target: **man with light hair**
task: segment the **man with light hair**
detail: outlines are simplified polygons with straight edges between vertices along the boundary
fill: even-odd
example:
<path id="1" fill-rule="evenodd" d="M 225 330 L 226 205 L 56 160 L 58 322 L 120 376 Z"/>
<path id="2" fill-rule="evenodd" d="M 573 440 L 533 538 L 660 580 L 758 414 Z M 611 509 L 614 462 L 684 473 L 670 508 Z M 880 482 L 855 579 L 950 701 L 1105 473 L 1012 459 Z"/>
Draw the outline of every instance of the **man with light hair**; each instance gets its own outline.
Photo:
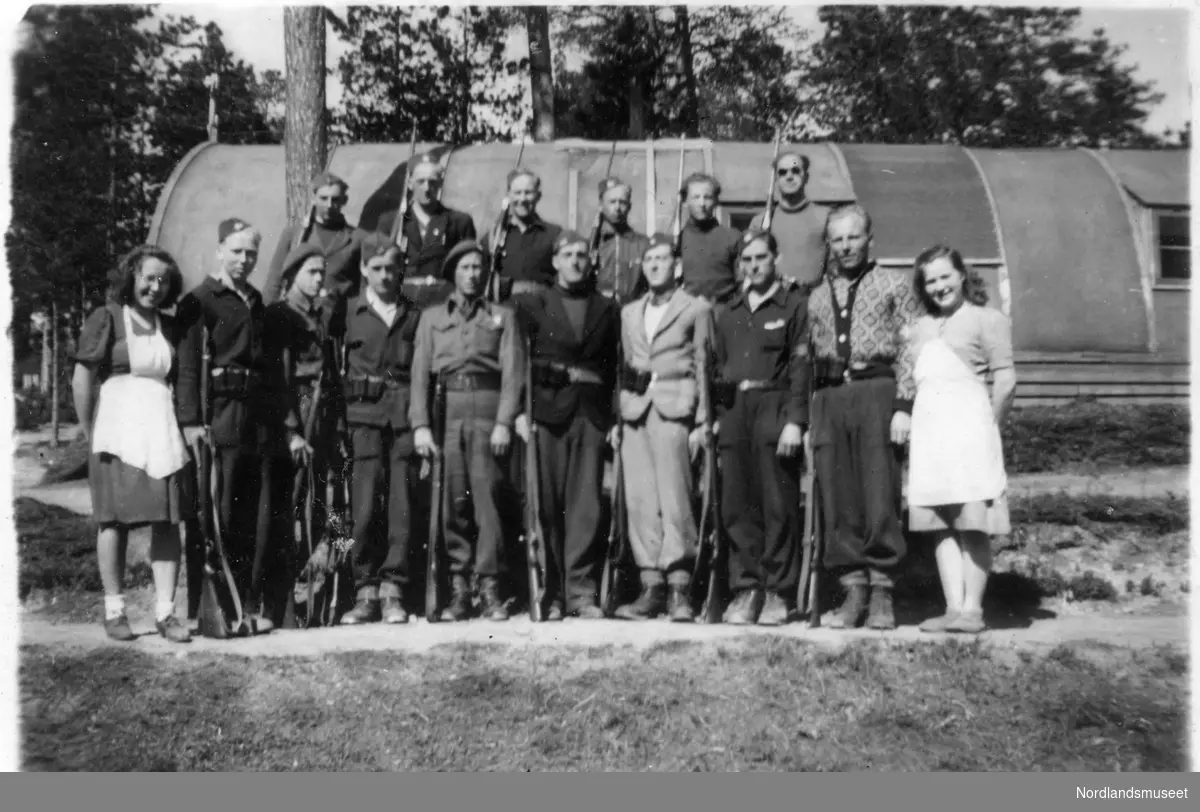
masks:
<path id="1" fill-rule="evenodd" d="M 503 301 L 511 297 L 542 292 L 555 284 L 556 274 L 553 261 L 556 240 L 562 231 L 561 226 L 543 219 L 537 210 L 542 194 L 540 178 L 530 169 L 516 169 L 509 173 L 506 184 L 509 216 L 500 224 L 502 248 L 497 246 L 496 233 L 488 233 L 482 240 L 486 260 L 491 264 L 494 251 L 498 251 L 497 279 L 489 279 L 489 286 L 496 286 L 497 298 Z"/>

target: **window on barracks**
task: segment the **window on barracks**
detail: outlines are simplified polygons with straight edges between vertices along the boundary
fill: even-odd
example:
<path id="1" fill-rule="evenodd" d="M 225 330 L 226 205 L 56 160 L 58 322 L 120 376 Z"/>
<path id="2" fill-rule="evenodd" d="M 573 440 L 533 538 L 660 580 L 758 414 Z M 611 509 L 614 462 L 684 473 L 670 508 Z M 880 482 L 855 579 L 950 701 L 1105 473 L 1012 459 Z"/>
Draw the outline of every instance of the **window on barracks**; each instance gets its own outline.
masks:
<path id="1" fill-rule="evenodd" d="M 1186 209 L 1180 210 L 1160 210 L 1155 212 L 1155 217 L 1159 262 L 1159 276 L 1162 281 L 1190 281 L 1191 271 L 1190 226 L 1190 215 Z"/>
<path id="2" fill-rule="evenodd" d="M 743 232 L 749 229 L 752 219 L 764 208 L 766 204 L 752 203 L 722 203 L 721 206 L 728 218 L 730 228 Z"/>

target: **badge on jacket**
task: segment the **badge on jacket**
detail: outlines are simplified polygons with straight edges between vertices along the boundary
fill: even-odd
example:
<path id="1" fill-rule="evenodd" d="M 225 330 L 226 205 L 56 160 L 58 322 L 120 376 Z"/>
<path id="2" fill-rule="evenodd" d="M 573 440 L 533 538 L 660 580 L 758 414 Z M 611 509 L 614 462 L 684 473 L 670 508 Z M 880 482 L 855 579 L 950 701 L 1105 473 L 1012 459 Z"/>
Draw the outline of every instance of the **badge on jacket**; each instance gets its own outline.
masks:
<path id="1" fill-rule="evenodd" d="M 783 328 L 786 324 L 786 319 L 780 319 L 776 321 L 769 322 L 764 325 L 764 329 L 769 330 L 777 330 Z"/>

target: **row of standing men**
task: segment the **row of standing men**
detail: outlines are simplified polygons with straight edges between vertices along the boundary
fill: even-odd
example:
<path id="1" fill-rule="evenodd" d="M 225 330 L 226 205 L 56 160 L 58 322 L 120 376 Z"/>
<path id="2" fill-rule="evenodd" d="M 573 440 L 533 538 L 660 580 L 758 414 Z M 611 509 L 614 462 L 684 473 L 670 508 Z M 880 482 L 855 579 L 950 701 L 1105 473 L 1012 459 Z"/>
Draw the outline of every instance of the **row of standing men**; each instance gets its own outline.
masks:
<path id="1" fill-rule="evenodd" d="M 432 459 L 441 462 L 445 553 L 451 590 L 441 619 L 508 618 L 514 590 L 525 445 L 536 430 L 540 518 L 545 532 L 546 618 L 605 616 L 598 601 L 606 519 L 605 460 L 617 454 L 639 594 L 615 610 L 618 617 L 693 620 L 692 572 L 698 549 L 697 454 L 713 437 L 719 457 L 721 522 L 728 545 L 726 623 L 780 624 L 796 617 L 801 551 L 800 475 L 807 463 L 820 476 L 825 542 L 823 564 L 852 588 L 832 624 L 893 628 L 890 584 L 905 551 L 900 521 L 899 449 L 906 440 L 914 387 L 903 332 L 921 313 L 908 275 L 873 264 L 870 216 L 859 206 L 831 209 L 806 199 L 807 160 L 788 152 L 775 161 L 780 196 L 767 232 L 759 215 L 745 234 L 718 223 L 719 181 L 693 174 L 681 186 L 687 221 L 675 236 L 637 234 L 628 224 L 632 189 L 614 177 L 600 183 L 600 226 L 588 239 L 539 216 L 540 178 L 520 169 L 508 176 L 507 218 L 480 241 L 470 217 L 440 204 L 441 167 L 424 158 L 409 172 L 410 207 L 368 233 L 344 221 L 347 185 L 329 173 L 313 179 L 312 217 L 282 235 L 261 295 L 249 282 L 261 238 L 251 224 L 235 218 L 221 223 L 216 272 L 179 302 L 178 421 L 189 444 L 203 434 L 213 449 L 222 486 L 218 509 L 233 573 L 262 629 L 290 622 L 296 596 L 295 501 L 306 487 L 316 496 L 315 534 L 334 520 L 333 483 L 346 484 L 354 603 L 340 623 L 405 622 L 412 607 L 429 493 L 422 481 Z M 202 358 L 208 351 L 207 417 L 202 414 Z M 523 402 L 526 363 L 531 364 L 532 415 Z M 189 615 L 196 616 L 198 589 L 189 588 Z M 446 391 L 444 403 L 433 402 L 434 380 Z M 189 545 L 189 572 L 202 553 Z"/>

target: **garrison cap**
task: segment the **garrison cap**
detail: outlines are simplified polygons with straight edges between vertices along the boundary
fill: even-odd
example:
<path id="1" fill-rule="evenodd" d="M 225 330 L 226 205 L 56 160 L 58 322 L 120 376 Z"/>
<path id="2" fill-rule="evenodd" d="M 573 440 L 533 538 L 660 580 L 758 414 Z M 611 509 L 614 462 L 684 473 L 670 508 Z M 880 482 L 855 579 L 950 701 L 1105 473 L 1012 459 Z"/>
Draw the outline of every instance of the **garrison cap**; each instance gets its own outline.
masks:
<path id="1" fill-rule="evenodd" d="M 399 252 L 399 247 L 389 234 L 377 231 L 373 231 L 364 237 L 360 247 L 361 257 L 364 264 L 374 257 L 383 255 L 392 250 Z"/>
<path id="2" fill-rule="evenodd" d="M 442 266 L 442 274 L 443 278 L 449 280 L 456 269 L 458 261 L 467 254 L 474 253 L 485 254 L 482 248 L 478 241 L 467 239 L 459 242 L 447 253 Z"/>
<path id="3" fill-rule="evenodd" d="M 283 287 L 287 288 L 307 259 L 315 256 L 324 259 L 324 255 L 320 246 L 313 243 L 303 243 L 291 249 L 284 260 L 281 276 Z"/>
<path id="4" fill-rule="evenodd" d="M 222 243 L 231 235 L 243 231 L 252 229 L 251 225 L 240 218 L 228 218 L 221 222 L 218 228 L 218 242 Z"/>
<path id="5" fill-rule="evenodd" d="M 322 172 L 314 177 L 311 182 L 311 189 L 313 193 L 326 186 L 338 186 L 344 194 L 348 191 L 348 184 L 340 177 L 330 172 Z"/>
<path id="6" fill-rule="evenodd" d="M 649 242 L 645 250 L 643 255 L 653 249 L 663 246 L 669 246 L 672 250 L 673 255 L 675 252 L 675 241 L 673 237 L 663 232 L 657 232 L 650 237 Z"/>
<path id="7" fill-rule="evenodd" d="M 570 245 L 581 243 L 587 245 L 587 239 L 577 232 L 572 230 L 563 230 L 556 239 L 554 243 L 554 254 L 556 255 L 565 248 Z"/>
<path id="8" fill-rule="evenodd" d="M 600 198 L 603 198 L 605 194 L 613 188 L 622 187 L 627 188 L 632 194 L 632 188 L 630 184 L 616 177 L 609 177 L 602 180 L 598 185 L 598 193 Z"/>

